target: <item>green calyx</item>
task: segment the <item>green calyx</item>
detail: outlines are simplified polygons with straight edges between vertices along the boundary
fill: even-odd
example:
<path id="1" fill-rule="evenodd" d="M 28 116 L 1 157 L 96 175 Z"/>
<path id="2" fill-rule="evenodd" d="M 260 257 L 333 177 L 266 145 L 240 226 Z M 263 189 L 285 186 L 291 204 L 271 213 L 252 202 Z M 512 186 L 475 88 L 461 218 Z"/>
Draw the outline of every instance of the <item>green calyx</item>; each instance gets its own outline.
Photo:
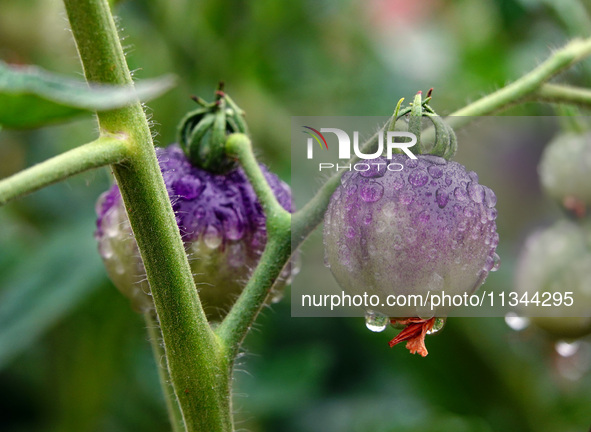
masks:
<path id="1" fill-rule="evenodd" d="M 429 154 L 439 156 L 448 160 L 452 158 L 457 150 L 457 139 L 455 133 L 431 107 L 428 103 L 432 100 L 431 94 L 433 89 L 430 89 L 425 99 L 423 100 L 421 91 L 417 92 L 413 101 L 409 106 L 401 109 L 403 98 L 399 101 L 395 110 L 389 129 L 391 131 L 400 129 L 397 126 L 398 120 L 403 119 L 407 120 L 407 130 L 415 135 L 417 139 L 417 148 L 419 154 Z M 421 138 L 422 132 L 433 132 L 423 130 L 422 120 L 424 118 L 430 120 L 434 129 L 435 134 L 434 143 L 427 148 Z"/>
<path id="2" fill-rule="evenodd" d="M 236 162 L 226 155 L 225 144 L 228 135 L 235 133 L 248 133 L 247 127 L 244 117 L 244 113 L 223 90 L 223 84 L 220 85 L 215 93 L 216 97 L 214 102 L 208 103 L 200 98 L 193 98 L 201 107 L 186 114 L 180 123 L 178 129 L 178 141 L 192 164 L 198 167 L 214 173 L 225 173 L 236 167 Z"/>

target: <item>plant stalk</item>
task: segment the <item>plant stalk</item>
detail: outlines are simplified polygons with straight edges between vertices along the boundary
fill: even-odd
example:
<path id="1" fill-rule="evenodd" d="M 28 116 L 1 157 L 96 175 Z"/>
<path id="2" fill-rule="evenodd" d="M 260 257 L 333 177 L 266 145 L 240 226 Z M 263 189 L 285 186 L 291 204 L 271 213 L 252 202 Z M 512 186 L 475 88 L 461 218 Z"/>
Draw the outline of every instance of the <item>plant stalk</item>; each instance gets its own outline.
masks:
<path id="1" fill-rule="evenodd" d="M 170 378 L 180 405 L 187 432 L 228 432 L 232 430 L 231 406 L 229 383 L 230 368 L 219 341 L 211 329 L 199 300 L 183 245 L 154 151 L 151 132 L 141 105 L 139 101 L 127 107 L 97 114 L 101 135 L 125 135 L 128 146 L 128 158 L 125 165 L 112 165 L 145 267 L 162 333 Z M 71 27 L 88 81 L 122 85 L 133 84 L 107 0 L 64 0 Z"/>
<path id="2" fill-rule="evenodd" d="M 127 153 L 127 148 L 123 140 L 106 136 L 104 136 L 96 140 L 73 149 L 17 173 L 0 181 L 0 206 L 8 202 L 75 175 L 88 170 L 110 164 L 118 164 L 125 160 Z"/>

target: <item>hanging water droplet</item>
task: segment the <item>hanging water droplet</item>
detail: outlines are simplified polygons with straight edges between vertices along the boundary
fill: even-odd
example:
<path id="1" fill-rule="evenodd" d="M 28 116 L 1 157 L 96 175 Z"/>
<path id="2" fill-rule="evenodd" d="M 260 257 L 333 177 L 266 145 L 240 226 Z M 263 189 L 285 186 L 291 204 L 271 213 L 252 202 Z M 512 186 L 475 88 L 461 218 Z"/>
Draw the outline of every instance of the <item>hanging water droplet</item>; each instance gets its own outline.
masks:
<path id="1" fill-rule="evenodd" d="M 465 189 L 461 187 L 456 187 L 454 191 L 454 194 L 455 198 L 459 201 L 463 201 L 467 200 L 468 196 L 468 195 Z"/>
<path id="2" fill-rule="evenodd" d="M 114 255 L 114 253 L 111 242 L 109 239 L 103 239 L 99 244 L 99 252 L 100 254 L 103 259 L 107 260 L 111 259 Z"/>
<path id="3" fill-rule="evenodd" d="M 209 225 L 206 230 L 204 234 L 203 239 L 205 245 L 211 249 L 216 249 L 222 243 L 222 238 L 217 228 L 213 225 Z"/>
<path id="4" fill-rule="evenodd" d="M 579 341 L 570 342 L 562 341 L 558 341 L 555 345 L 555 349 L 558 354 L 563 357 L 570 357 L 574 355 L 578 352 L 581 345 Z"/>
<path id="5" fill-rule="evenodd" d="M 482 203 L 484 199 L 484 190 L 482 186 L 477 183 L 472 182 L 467 186 L 468 194 L 473 202 L 478 203 Z"/>
<path id="6" fill-rule="evenodd" d="M 427 172 L 435 179 L 439 178 L 443 175 L 443 171 L 442 168 L 436 165 L 431 165 L 433 166 L 428 167 Z"/>
<path id="7" fill-rule="evenodd" d="M 492 259 L 493 257 L 493 265 L 490 270 L 492 272 L 494 272 L 498 270 L 500 266 L 501 262 L 501 260 L 498 254 L 496 253 L 494 253 Z"/>
<path id="8" fill-rule="evenodd" d="M 365 315 L 365 320 L 366 326 L 370 331 L 375 332 L 381 332 L 385 330 L 387 326 L 389 321 L 388 317 L 376 311 L 368 310 Z"/>
<path id="9" fill-rule="evenodd" d="M 361 187 L 360 191 L 360 195 L 364 202 L 375 202 L 381 199 L 384 193 L 384 188 L 381 184 L 373 182 L 365 184 Z"/>
<path id="10" fill-rule="evenodd" d="M 415 187 L 418 187 L 423 186 L 428 182 L 429 178 L 429 177 L 426 172 L 425 172 L 421 169 L 413 171 L 409 176 L 408 179 L 409 183 Z"/>
<path id="11" fill-rule="evenodd" d="M 518 316 L 515 312 L 508 312 L 504 318 L 507 325 L 513 330 L 517 331 L 521 331 L 525 329 L 529 326 L 530 322 L 529 318 L 523 317 Z"/>
<path id="12" fill-rule="evenodd" d="M 429 300 L 423 305 L 418 305 L 416 308 L 416 313 L 418 317 L 424 320 L 426 320 L 430 319 L 434 317 L 436 313 L 436 308 L 432 306 L 432 305 Z"/>
<path id="13" fill-rule="evenodd" d="M 431 330 L 427 331 L 427 334 L 430 335 L 435 334 L 441 331 L 444 327 L 446 322 L 446 318 L 444 317 L 437 317 Z"/>

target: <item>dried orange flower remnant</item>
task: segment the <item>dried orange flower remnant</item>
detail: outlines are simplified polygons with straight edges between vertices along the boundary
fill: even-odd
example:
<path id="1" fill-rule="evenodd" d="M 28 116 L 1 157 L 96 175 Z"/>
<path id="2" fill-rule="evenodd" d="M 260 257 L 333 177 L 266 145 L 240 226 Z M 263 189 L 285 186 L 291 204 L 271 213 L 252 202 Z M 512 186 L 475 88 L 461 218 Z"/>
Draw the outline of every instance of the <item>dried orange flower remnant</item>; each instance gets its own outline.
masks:
<path id="1" fill-rule="evenodd" d="M 403 341 L 407 341 L 406 347 L 412 355 L 418 353 L 423 357 L 427 356 L 428 352 L 424 342 L 426 334 L 433 329 L 436 318 L 425 319 L 417 318 L 411 318 L 399 319 L 395 318 L 390 320 L 393 325 L 402 325 L 406 326 L 396 337 L 389 342 L 389 346 L 392 347 Z"/>

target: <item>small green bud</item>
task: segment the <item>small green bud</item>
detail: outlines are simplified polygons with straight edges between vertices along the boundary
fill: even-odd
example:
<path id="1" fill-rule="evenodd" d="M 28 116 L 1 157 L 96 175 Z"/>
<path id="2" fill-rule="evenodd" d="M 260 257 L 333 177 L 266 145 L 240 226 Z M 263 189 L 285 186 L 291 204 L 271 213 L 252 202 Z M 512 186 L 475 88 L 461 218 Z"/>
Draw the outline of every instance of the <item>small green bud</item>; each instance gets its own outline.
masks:
<path id="1" fill-rule="evenodd" d="M 196 110 L 189 112 L 181 121 L 178 128 L 178 136 L 179 142 L 185 153 L 193 165 L 213 173 L 225 173 L 237 167 L 235 161 L 227 157 L 225 150 L 225 143 L 228 135 L 235 133 L 249 133 L 244 119 L 244 113 L 222 89 L 222 82 L 216 92 L 216 101 L 208 103 L 199 98 L 193 98 L 201 106 Z"/>

